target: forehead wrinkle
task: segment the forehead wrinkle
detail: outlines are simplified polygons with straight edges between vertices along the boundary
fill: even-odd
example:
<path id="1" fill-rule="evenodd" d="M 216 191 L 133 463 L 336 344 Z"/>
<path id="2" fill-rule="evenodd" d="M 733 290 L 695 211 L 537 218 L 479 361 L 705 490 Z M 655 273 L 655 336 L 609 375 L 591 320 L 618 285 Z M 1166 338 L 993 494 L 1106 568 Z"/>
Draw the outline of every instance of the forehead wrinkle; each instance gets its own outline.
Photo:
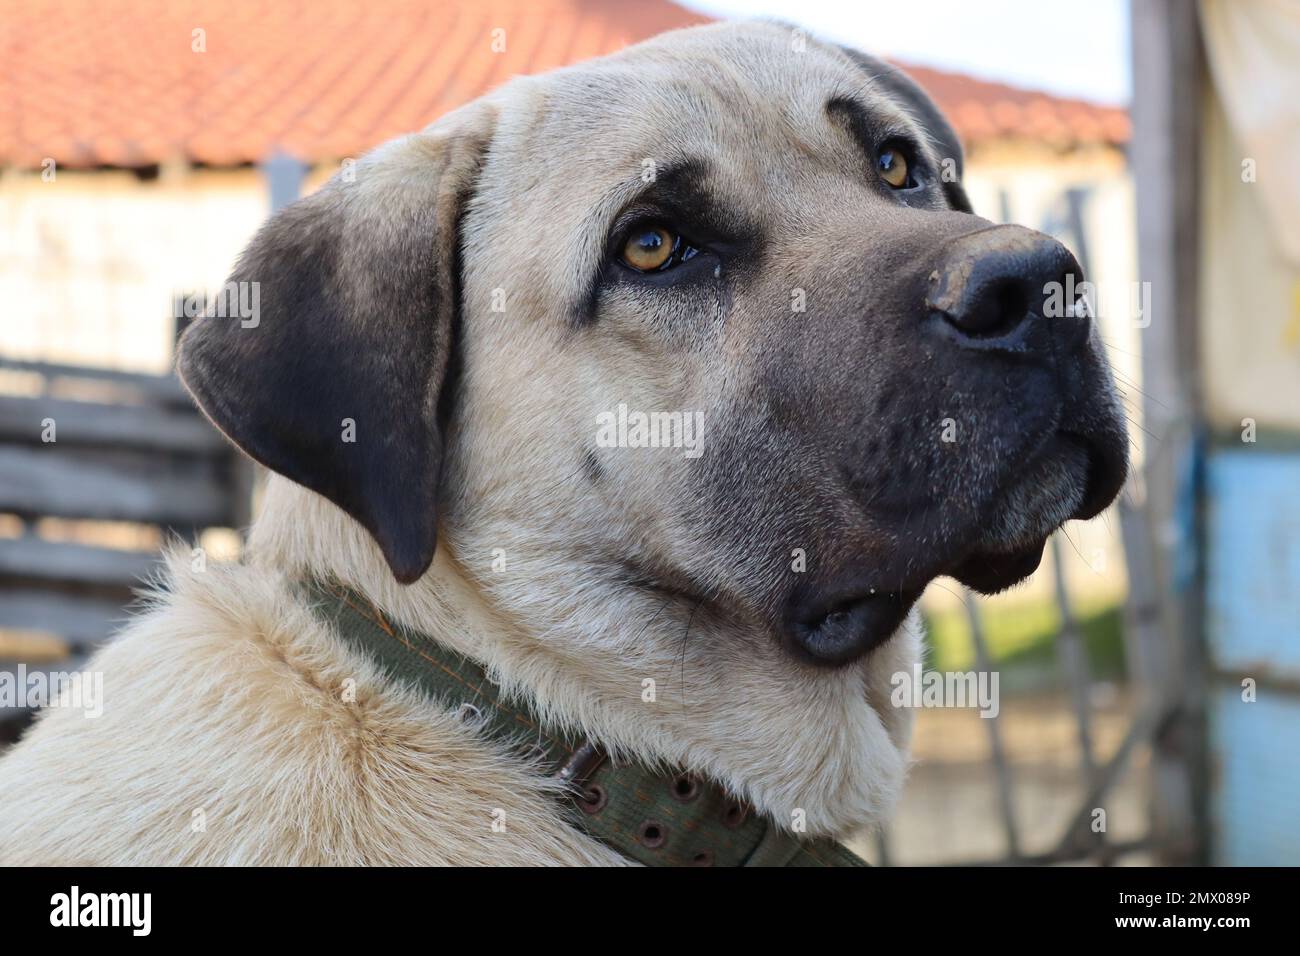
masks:
<path id="1" fill-rule="evenodd" d="M 569 314 L 581 320 L 589 316 L 600 280 L 601 267 L 604 263 L 610 230 L 619 214 L 642 197 L 651 196 L 662 181 L 679 176 L 696 175 L 703 181 L 712 165 L 704 158 L 687 156 L 680 153 L 657 170 L 655 180 L 647 183 L 641 180 L 640 165 L 632 176 L 622 180 L 604 191 L 597 202 L 587 210 L 572 233 L 574 244 L 570 250 L 569 262 L 573 263 L 569 286 L 580 290 L 576 300 L 570 304 Z"/>
<path id="2" fill-rule="evenodd" d="M 578 225 L 577 234 L 580 238 L 581 248 L 575 251 L 578 258 L 593 266 L 593 260 L 603 258 L 608 232 L 619 213 L 642 196 L 653 193 L 660 180 L 690 171 L 704 175 L 708 167 L 707 162 L 701 158 L 678 155 L 656 168 L 655 180 L 648 182 L 641 181 L 642 168 L 638 160 L 630 160 L 638 165 L 631 176 L 618 182 L 601 194 L 600 198 L 585 214 Z"/>
<path id="3" fill-rule="evenodd" d="M 892 124 L 903 127 L 910 135 L 917 149 L 933 163 L 936 159 L 932 145 L 937 141 L 935 135 L 927 127 L 922 117 L 907 103 L 899 101 L 892 93 L 876 91 L 876 97 L 886 103 L 891 114 Z"/>
<path id="4" fill-rule="evenodd" d="M 874 163 L 874 151 L 887 136 L 905 135 L 909 138 L 923 158 L 933 163 L 935 159 L 931 138 L 915 113 L 905 104 L 899 102 L 891 94 L 875 89 L 874 85 L 865 91 L 860 86 L 856 92 L 843 90 L 832 95 L 826 102 L 827 108 L 833 103 L 845 104 L 861 122 L 880 141 L 873 143 L 860 141 L 853 128 L 836 123 L 830 110 L 824 108 L 823 113 L 830 124 L 849 134 L 866 157 L 868 164 Z"/>

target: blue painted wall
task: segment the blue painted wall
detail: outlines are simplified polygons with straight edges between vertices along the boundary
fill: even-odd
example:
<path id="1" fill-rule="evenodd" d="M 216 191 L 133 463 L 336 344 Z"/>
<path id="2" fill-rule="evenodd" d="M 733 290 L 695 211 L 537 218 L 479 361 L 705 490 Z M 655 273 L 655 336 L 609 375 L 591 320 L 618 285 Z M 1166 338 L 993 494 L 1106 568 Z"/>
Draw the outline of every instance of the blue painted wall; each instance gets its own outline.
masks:
<path id="1" fill-rule="evenodd" d="M 1242 703 L 1240 687 L 1220 684 L 1213 701 L 1211 743 L 1215 763 L 1213 863 L 1229 865 L 1295 866 L 1300 859 L 1300 697 L 1274 694 L 1262 688 L 1255 703 Z"/>
<path id="2" fill-rule="evenodd" d="M 1207 633 L 1213 669 L 1232 676 L 1215 679 L 1211 707 L 1215 862 L 1234 865 L 1300 865 L 1300 454 L 1271 451 L 1249 445 L 1212 451 L 1207 466 Z M 1256 701 L 1244 703 L 1238 676 L 1256 678 Z"/>

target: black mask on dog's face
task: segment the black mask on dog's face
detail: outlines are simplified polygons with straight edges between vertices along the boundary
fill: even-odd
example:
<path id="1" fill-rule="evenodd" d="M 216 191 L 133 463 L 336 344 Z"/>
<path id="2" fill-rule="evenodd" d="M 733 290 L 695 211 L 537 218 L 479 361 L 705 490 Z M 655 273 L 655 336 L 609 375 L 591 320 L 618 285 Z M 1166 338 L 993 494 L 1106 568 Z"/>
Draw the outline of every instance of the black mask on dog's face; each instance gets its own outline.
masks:
<path id="1" fill-rule="evenodd" d="M 960 181 L 961 153 L 951 129 L 916 85 L 884 64 L 854 56 L 873 76 L 875 95 L 828 95 L 818 117 L 834 147 L 817 163 L 716 157 L 670 167 L 631 204 L 637 218 L 611 239 L 622 258 L 606 268 L 582 326 L 624 329 L 682 355 L 694 396 L 683 405 L 704 408 L 709 445 L 694 470 L 687 538 L 653 568 L 654 576 L 700 601 L 768 626 L 795 656 L 817 664 L 837 665 L 856 659 L 893 634 L 930 580 L 947 574 L 982 592 L 999 591 L 1027 577 L 1039 563 L 1047 536 L 1065 520 L 1094 517 L 1114 499 L 1126 475 L 1126 431 L 1096 330 L 1076 301 L 1084 277 L 1072 254 L 1055 239 L 1018 226 L 997 226 L 972 214 Z M 757 182 L 770 190 L 760 199 L 737 188 Z M 900 126 L 900 108 L 925 125 Z"/>

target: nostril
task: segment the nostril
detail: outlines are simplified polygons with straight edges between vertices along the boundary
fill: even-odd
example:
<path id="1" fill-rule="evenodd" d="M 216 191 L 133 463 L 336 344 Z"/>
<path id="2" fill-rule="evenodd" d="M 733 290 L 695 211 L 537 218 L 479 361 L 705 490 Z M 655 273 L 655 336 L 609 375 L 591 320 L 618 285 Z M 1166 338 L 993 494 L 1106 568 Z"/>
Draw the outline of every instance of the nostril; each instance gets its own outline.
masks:
<path id="1" fill-rule="evenodd" d="M 1029 297 L 1023 283 L 1017 279 L 1009 278 L 996 281 L 990 293 L 994 321 L 984 334 L 1000 334 L 1013 328 L 1023 320 L 1030 310 Z"/>
<path id="2" fill-rule="evenodd" d="M 988 280 L 972 289 L 952 308 L 942 311 L 943 318 L 967 336 L 978 338 L 997 338 L 1013 332 L 1029 315 L 1032 309 L 1030 291 L 1018 276 L 1000 276 Z"/>
<path id="3" fill-rule="evenodd" d="M 1000 226 L 965 235 L 946 248 L 943 263 L 931 272 L 925 302 L 929 315 L 946 334 L 969 347 L 1019 352 L 1043 350 L 1055 336 L 1074 335 L 1075 326 L 1086 330 L 1087 322 L 1068 324 L 1054 320 L 1053 310 L 1063 316 L 1076 314 L 1077 291 L 1085 287 L 1076 260 L 1062 244 L 1051 238 L 1018 226 Z"/>

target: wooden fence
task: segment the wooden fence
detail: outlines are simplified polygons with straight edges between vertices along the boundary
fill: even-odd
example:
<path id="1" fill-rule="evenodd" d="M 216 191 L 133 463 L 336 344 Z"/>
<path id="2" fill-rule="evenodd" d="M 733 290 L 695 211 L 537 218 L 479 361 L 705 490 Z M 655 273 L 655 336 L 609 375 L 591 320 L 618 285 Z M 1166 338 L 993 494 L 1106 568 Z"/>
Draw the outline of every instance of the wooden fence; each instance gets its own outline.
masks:
<path id="1" fill-rule="evenodd" d="M 121 625 L 133 591 L 158 562 L 157 543 L 169 532 L 194 540 L 208 527 L 242 528 L 249 520 L 252 469 L 197 412 L 175 377 L 0 359 L 0 576 L 0 669 L 11 669 L 38 656 L 49 670 L 68 669 Z M 19 708 L 0 709 L 0 738 L 12 736 L 28 716 Z M 46 650 L 53 645 L 65 656 L 60 660 Z M 39 646 L 40 655 L 23 650 Z"/>

